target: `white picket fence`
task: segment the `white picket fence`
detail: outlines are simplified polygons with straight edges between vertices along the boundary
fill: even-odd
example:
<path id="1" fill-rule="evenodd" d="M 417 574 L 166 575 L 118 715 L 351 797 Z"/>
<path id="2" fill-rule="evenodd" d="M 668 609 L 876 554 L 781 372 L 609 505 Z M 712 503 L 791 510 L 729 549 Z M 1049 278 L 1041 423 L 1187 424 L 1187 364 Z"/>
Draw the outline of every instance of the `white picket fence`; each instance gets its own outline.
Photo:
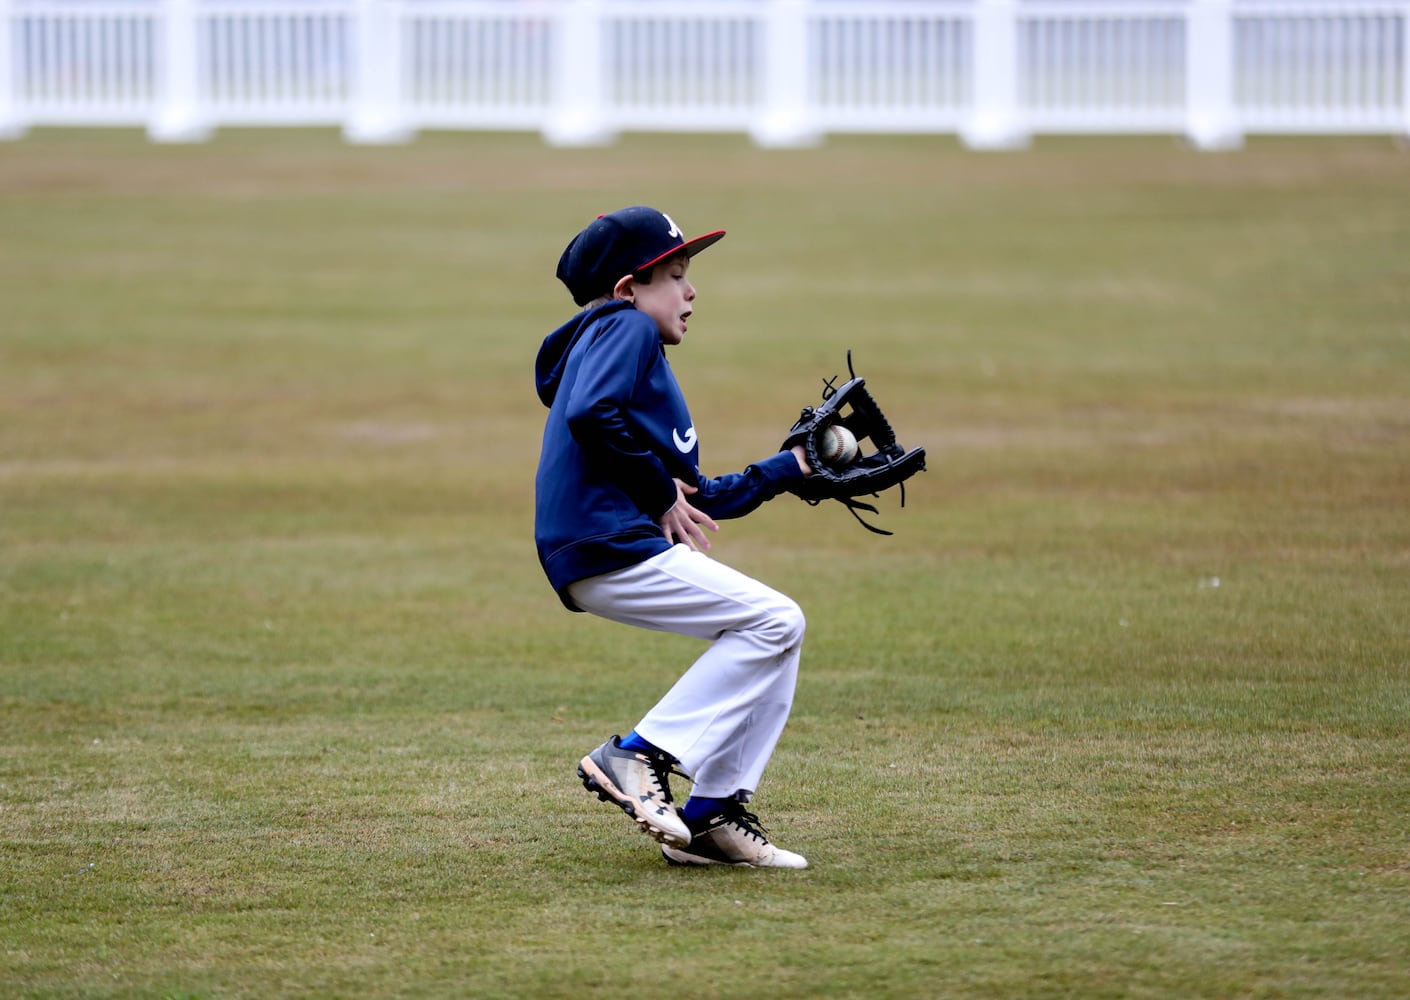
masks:
<path id="1" fill-rule="evenodd" d="M 471 0 L 0 0 L 0 136 L 15 137 L 36 126 L 138 126 L 159 141 L 198 141 L 217 127 L 249 125 L 338 126 L 352 142 L 398 142 L 424 129 L 537 130 L 552 144 L 602 144 L 624 131 L 743 131 L 764 146 L 807 145 L 832 132 L 953 133 L 975 148 L 1014 148 L 1043 133 L 1162 133 L 1186 136 L 1201 148 L 1234 148 L 1247 134 L 1410 134 L 1410 0 Z"/>

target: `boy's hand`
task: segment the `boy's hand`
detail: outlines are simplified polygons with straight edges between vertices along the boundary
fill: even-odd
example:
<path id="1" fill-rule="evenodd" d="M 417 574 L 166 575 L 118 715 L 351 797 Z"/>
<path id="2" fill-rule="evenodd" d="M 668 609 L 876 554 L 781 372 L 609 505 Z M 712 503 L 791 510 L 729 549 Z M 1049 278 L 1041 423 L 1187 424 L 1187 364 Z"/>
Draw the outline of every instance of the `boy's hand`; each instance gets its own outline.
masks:
<path id="1" fill-rule="evenodd" d="M 700 551 L 710 549 L 710 542 L 701 529 L 702 525 L 712 531 L 718 531 L 718 524 L 703 512 L 695 508 L 687 502 L 686 495 L 696 493 L 698 489 L 676 478 L 677 492 L 677 501 L 658 521 L 668 543 L 682 542 Z"/>
<path id="2" fill-rule="evenodd" d="M 805 448 L 800 444 L 793 446 L 790 450 L 797 460 L 800 470 L 805 477 L 811 476 L 813 471 L 808 462 Z"/>

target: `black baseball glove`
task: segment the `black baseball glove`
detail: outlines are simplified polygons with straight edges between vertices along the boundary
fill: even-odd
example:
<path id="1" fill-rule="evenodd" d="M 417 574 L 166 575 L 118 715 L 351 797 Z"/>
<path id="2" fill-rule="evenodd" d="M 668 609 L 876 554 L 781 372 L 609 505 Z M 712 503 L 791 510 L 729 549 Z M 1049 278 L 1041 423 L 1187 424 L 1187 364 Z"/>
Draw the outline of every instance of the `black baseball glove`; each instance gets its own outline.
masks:
<path id="1" fill-rule="evenodd" d="M 805 407 L 782 445 L 784 451 L 801 444 L 814 473 L 790 489 L 793 493 L 813 506 L 830 499 L 842 502 L 867 530 L 884 535 L 893 534 L 865 522 L 858 510 L 877 513 L 877 508 L 856 498 L 876 495 L 894 486 L 901 486 L 901 506 L 905 501 L 905 481 L 925 468 L 924 448 L 904 449 L 898 442 L 889 421 L 865 385 L 865 379 L 855 376 L 849 349 L 848 354 L 849 381 L 835 387 L 836 377 L 825 382 L 822 405 Z M 848 435 L 834 430 L 839 425 L 856 441 L 847 441 Z"/>

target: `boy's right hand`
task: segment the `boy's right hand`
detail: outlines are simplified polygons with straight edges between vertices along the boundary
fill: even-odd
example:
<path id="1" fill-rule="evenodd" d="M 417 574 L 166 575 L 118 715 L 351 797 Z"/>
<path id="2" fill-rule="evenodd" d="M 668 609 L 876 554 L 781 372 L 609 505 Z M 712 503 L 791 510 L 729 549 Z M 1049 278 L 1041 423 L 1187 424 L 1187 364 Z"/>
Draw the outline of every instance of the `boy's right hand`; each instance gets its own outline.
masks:
<path id="1" fill-rule="evenodd" d="M 713 532 L 719 531 L 717 523 L 706 514 L 688 503 L 685 496 L 697 492 L 697 488 L 678 479 L 674 479 L 677 486 L 677 501 L 658 521 L 669 544 L 683 543 L 703 552 L 710 548 L 710 542 L 702 530 L 702 526 Z"/>

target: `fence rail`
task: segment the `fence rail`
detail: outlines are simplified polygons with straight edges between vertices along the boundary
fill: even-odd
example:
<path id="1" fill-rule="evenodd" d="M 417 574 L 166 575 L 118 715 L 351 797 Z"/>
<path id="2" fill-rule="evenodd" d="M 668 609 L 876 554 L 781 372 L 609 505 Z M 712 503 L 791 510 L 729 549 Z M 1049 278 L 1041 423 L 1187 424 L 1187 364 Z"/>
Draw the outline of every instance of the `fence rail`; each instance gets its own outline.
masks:
<path id="1" fill-rule="evenodd" d="M 739 131 L 765 146 L 805 145 L 839 132 L 954 133 L 975 148 L 1009 148 L 1042 133 L 1165 133 L 1183 135 L 1204 149 L 1237 146 L 1248 133 L 1410 135 L 1410 0 L 539 0 L 0 0 L 0 136 L 13 137 L 43 125 L 142 126 L 157 141 L 198 141 L 217 127 L 243 125 L 340 126 L 349 142 L 400 142 L 422 129 L 532 129 L 554 144 L 602 144 L 624 131 Z"/>

